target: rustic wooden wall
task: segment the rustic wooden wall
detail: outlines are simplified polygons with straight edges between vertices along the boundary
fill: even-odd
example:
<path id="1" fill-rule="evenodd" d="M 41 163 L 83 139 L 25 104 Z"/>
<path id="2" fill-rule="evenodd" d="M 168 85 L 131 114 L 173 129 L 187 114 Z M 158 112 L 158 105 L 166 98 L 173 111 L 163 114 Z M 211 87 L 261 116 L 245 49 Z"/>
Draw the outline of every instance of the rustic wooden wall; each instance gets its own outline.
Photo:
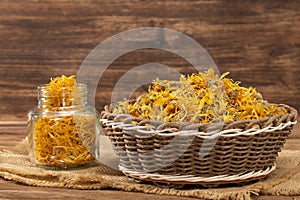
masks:
<path id="1" fill-rule="evenodd" d="M 204 46 L 214 59 L 221 72 L 230 71 L 232 78 L 242 81 L 246 86 L 255 86 L 269 101 L 289 104 L 300 110 L 300 15 L 300 1 L 292 0 L 254 1 L 250 0 L 242 1 L 237 0 L 225 1 L 183 1 L 169 0 L 165 1 L 153 0 L 107 0 L 103 1 L 83 0 L 8 0 L 0 0 L 0 121 L 22 121 L 27 119 L 27 113 L 36 103 L 36 93 L 35 89 L 38 84 L 47 82 L 49 78 L 63 74 L 76 74 L 82 61 L 91 50 L 102 41 L 111 36 L 120 32 L 134 28 L 152 26 L 169 28 L 179 31 L 192 37 Z M 184 60 L 170 53 L 158 51 L 136 51 L 127 54 L 116 60 L 105 74 L 98 87 L 96 100 L 98 109 L 108 102 L 113 86 L 122 73 L 134 66 L 150 62 L 157 62 L 177 68 L 183 73 L 189 73 L 193 71 Z"/>

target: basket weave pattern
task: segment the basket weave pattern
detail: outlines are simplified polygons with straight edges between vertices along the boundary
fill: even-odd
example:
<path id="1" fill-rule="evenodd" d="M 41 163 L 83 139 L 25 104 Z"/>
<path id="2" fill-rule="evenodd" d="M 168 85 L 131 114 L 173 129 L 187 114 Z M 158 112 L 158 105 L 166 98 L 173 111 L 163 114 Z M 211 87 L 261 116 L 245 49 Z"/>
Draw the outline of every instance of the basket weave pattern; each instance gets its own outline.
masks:
<path id="1" fill-rule="evenodd" d="M 121 170 L 147 174 L 147 173 L 163 175 L 180 176 L 192 175 L 190 176 L 209 177 L 223 175 L 237 175 L 256 172 L 274 167 L 276 158 L 296 122 L 297 114 L 296 110 L 286 105 L 279 105 L 286 108 L 287 113 L 264 119 L 254 120 L 242 120 L 214 126 L 206 124 L 167 123 L 136 118 L 125 114 L 113 114 L 107 105 L 101 115 L 101 124 L 105 133 L 113 144 L 115 153 L 119 156 Z"/>

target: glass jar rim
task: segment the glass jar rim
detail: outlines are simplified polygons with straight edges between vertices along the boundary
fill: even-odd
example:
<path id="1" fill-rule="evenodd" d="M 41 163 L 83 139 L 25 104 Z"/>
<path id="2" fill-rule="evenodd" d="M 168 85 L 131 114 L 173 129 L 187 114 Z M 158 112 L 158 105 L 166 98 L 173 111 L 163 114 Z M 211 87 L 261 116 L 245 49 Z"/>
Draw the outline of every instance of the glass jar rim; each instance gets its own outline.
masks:
<path id="1" fill-rule="evenodd" d="M 86 84 L 78 83 L 72 87 L 68 86 L 69 87 L 60 87 L 59 90 L 52 90 L 46 87 L 50 84 L 44 84 L 40 85 L 37 87 L 38 95 L 38 99 L 43 98 L 59 98 L 64 97 L 71 98 L 71 100 L 74 100 L 74 98 L 80 98 L 86 99 L 87 97 L 88 91 L 87 86 Z"/>
<path id="2" fill-rule="evenodd" d="M 74 86 L 70 87 L 71 86 L 63 87 L 59 87 L 63 90 L 71 88 L 80 88 L 86 90 L 87 90 L 87 85 L 83 83 L 76 83 Z M 37 89 L 40 90 L 45 90 L 47 86 L 51 85 L 49 84 L 42 84 L 38 85 Z"/>

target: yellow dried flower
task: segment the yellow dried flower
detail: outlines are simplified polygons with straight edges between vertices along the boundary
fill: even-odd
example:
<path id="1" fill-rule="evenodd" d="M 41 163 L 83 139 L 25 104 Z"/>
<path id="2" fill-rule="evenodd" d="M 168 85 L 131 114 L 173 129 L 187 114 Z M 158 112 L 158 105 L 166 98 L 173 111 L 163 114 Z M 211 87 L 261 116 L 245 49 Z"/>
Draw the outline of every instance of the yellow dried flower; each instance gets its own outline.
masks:
<path id="1" fill-rule="evenodd" d="M 249 120 L 265 118 L 271 116 L 286 113 L 285 109 L 269 103 L 263 99 L 261 94 L 251 87 L 248 88 L 240 86 L 240 82 L 235 82 L 231 79 L 225 77 L 230 73 L 228 71 L 220 76 L 214 73 L 213 68 L 207 71 L 202 73 L 193 74 L 186 77 L 182 74 L 178 82 L 156 79 L 153 84 L 148 89 L 148 93 L 142 95 L 134 101 L 124 101 L 119 103 L 114 109 L 114 113 L 128 113 L 133 116 L 148 119 L 169 122 L 173 121 L 178 122 L 201 123 L 208 123 L 221 120 L 227 122 L 238 120 L 249 119 Z"/>

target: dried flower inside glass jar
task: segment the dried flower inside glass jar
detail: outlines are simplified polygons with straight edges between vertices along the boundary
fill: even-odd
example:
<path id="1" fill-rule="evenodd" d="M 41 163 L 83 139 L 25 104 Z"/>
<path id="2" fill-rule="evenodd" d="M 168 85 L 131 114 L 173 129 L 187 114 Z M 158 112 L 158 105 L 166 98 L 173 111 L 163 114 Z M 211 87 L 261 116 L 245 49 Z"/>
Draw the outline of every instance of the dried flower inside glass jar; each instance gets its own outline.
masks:
<path id="1" fill-rule="evenodd" d="M 66 77 L 66 75 L 53 79 L 49 84 L 38 86 L 38 107 L 29 113 L 29 121 L 28 125 L 29 132 L 30 154 L 31 159 L 36 165 L 45 167 L 62 169 L 82 167 L 90 164 L 98 158 L 98 146 L 99 125 L 97 117 L 96 110 L 91 108 L 87 104 L 87 85 L 76 83 L 75 76 Z"/>

